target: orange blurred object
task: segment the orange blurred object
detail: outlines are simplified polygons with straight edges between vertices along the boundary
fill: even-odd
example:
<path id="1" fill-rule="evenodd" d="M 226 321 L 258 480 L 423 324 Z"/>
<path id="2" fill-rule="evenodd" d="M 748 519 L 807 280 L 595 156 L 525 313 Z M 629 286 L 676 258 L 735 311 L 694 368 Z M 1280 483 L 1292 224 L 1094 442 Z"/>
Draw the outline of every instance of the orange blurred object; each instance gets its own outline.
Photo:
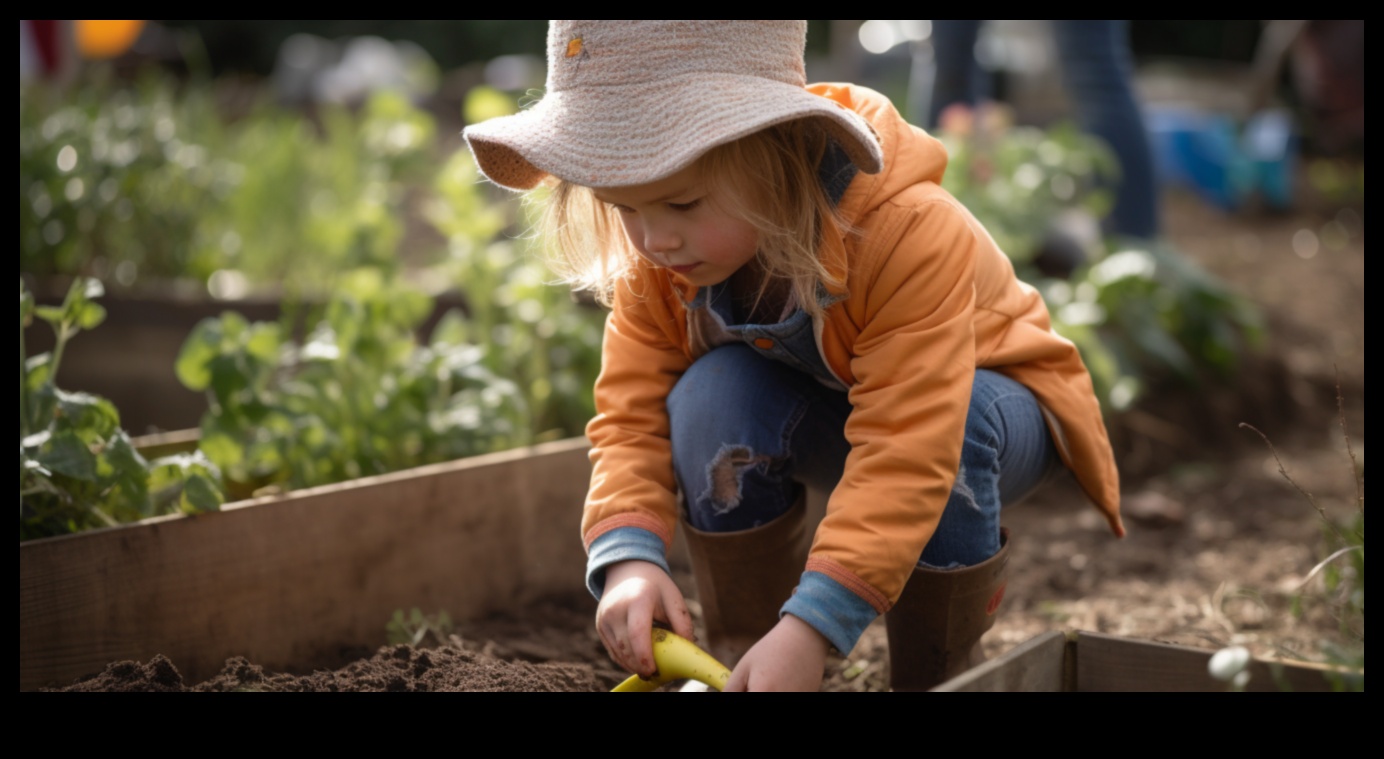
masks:
<path id="1" fill-rule="evenodd" d="M 75 25 L 75 33 L 78 49 L 82 56 L 89 59 L 103 59 L 116 57 L 128 50 L 138 37 L 145 24 L 144 20 L 76 20 Z"/>

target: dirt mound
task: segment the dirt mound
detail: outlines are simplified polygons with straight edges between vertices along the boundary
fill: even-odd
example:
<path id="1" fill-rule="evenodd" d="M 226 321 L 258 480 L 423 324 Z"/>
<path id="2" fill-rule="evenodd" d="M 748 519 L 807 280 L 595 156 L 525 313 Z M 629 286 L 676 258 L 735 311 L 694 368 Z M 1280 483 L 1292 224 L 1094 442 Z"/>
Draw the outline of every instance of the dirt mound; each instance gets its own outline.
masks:
<path id="1" fill-rule="evenodd" d="M 110 664 L 102 673 L 57 690 L 69 692 L 543 692 L 607 692 L 614 684 L 600 677 L 590 664 L 534 663 L 504 660 L 483 652 L 470 651 L 460 642 L 427 650 L 401 645 L 381 647 L 373 657 L 352 663 L 340 669 L 301 675 L 270 673 L 241 656 L 228 660 L 221 673 L 208 681 L 189 687 L 172 661 L 160 655 L 145 663 L 127 661 Z"/>
<path id="2" fill-rule="evenodd" d="M 270 671 L 242 656 L 228 659 L 220 674 L 202 683 L 188 684 L 170 659 L 159 654 L 147 662 L 123 661 L 108 664 L 104 671 L 51 691 L 76 692 L 431 692 L 585 692 L 608 691 L 626 677 L 607 659 L 592 625 L 595 603 L 588 595 L 569 598 L 543 600 L 518 611 L 465 624 L 440 642 L 430 637 L 424 646 L 388 645 L 336 669 L 299 674 Z"/>

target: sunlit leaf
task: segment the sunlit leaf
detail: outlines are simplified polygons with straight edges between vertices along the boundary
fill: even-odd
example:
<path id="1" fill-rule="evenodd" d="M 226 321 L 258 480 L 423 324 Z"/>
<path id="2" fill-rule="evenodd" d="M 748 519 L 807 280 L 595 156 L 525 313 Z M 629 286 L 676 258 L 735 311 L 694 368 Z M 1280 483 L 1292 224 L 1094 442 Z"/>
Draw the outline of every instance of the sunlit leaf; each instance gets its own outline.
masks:
<path id="1" fill-rule="evenodd" d="M 208 317 L 197 324 L 184 342 L 175 365 L 175 371 L 182 384 L 190 390 L 199 391 L 207 389 L 211 381 L 211 371 L 210 364 L 213 358 L 219 354 L 222 338 L 221 320 Z"/>
<path id="2" fill-rule="evenodd" d="M 80 308 L 75 310 L 75 323 L 83 329 L 88 330 L 92 329 L 100 325 L 106 319 L 106 309 L 98 303 L 87 302 L 82 304 Z"/>
<path id="3" fill-rule="evenodd" d="M 184 511 L 191 513 L 217 511 L 224 502 L 224 496 L 218 486 L 207 475 L 200 473 L 192 473 L 185 482 L 183 493 L 184 498 L 183 505 Z"/>
<path id="4" fill-rule="evenodd" d="M 85 301 L 101 297 L 105 294 L 104 285 L 101 280 L 94 278 L 79 278 L 73 287 L 73 292 L 80 288 L 81 296 Z"/>
<path id="5" fill-rule="evenodd" d="M 216 427 L 209 429 L 204 426 L 202 435 L 199 441 L 199 449 L 212 461 L 224 470 L 229 470 L 241 464 L 244 459 L 243 450 L 243 441 L 237 436 Z"/>
<path id="6" fill-rule="evenodd" d="M 33 311 L 34 315 L 57 328 L 62 323 L 64 316 L 64 312 L 61 307 L 47 306 L 36 306 Z"/>
<path id="7" fill-rule="evenodd" d="M 250 329 L 249 336 L 245 343 L 246 352 L 266 364 L 273 364 L 277 359 L 281 344 L 281 330 L 279 324 L 262 322 L 253 325 Z"/>
<path id="8" fill-rule="evenodd" d="M 125 506 L 143 515 L 148 512 L 149 492 L 148 461 L 134 448 L 128 435 L 122 430 L 117 430 L 108 443 L 101 457 L 104 463 L 108 463 L 112 470 L 108 477 L 118 489 L 117 496 L 123 501 Z"/>
<path id="9" fill-rule="evenodd" d="M 75 432 L 69 430 L 55 433 L 34 458 L 50 471 L 83 481 L 95 482 L 97 478 L 96 469 L 96 458 L 86 443 Z"/>
<path id="10" fill-rule="evenodd" d="M 116 431 L 119 426 L 119 415 L 113 403 L 102 397 L 87 393 L 71 393 L 56 389 L 55 393 L 63 429 L 75 429 L 83 431 L 89 439 L 104 438 Z"/>

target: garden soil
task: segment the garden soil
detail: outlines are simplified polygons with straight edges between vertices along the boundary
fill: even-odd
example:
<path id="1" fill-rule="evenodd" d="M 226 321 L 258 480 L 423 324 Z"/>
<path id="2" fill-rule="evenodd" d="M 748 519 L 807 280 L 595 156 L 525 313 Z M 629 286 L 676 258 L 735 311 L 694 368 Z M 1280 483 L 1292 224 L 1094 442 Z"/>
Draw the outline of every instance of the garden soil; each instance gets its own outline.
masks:
<path id="1" fill-rule="evenodd" d="M 1231 382 L 1151 387 L 1138 407 L 1112 424 L 1112 437 L 1122 465 L 1127 538 L 1117 541 L 1071 483 L 1063 482 L 1004 513 L 1012 538 L 1011 574 L 1002 612 L 984 644 L 992 658 L 1047 630 L 1083 630 L 1213 650 L 1236 643 L 1261 656 L 1321 660 L 1329 646 L 1350 643 L 1320 575 L 1308 576 L 1327 551 L 1322 513 L 1344 519 L 1363 501 L 1363 202 L 1344 210 L 1311 196 L 1293 214 L 1221 213 L 1184 196 L 1169 195 L 1166 210 L 1169 238 L 1180 250 L 1258 304 L 1266 324 L 1265 342 Z M 117 662 L 65 689 L 89 691 L 603 691 L 624 679 L 604 654 L 592 627 L 594 601 L 579 592 L 498 617 L 459 625 L 450 635 L 413 646 L 387 646 L 334 670 L 292 673 L 268 672 L 247 659 L 230 659 L 221 674 L 205 683 L 185 683 L 174 662 L 160 656 L 146 662 Z M 825 691 L 887 690 L 888 655 L 882 623 L 875 622 L 852 652 L 829 659 Z M 691 576 L 679 571 L 677 580 L 692 597 Z"/>

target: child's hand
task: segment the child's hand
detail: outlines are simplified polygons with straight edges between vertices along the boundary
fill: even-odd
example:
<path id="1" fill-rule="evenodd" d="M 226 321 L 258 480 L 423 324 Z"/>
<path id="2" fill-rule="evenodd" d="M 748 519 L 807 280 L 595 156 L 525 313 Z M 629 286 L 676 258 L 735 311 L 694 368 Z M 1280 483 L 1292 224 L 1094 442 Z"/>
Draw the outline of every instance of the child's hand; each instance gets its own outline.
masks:
<path id="1" fill-rule="evenodd" d="M 626 670 L 644 677 L 651 677 L 656 671 L 652 648 L 652 624 L 655 619 L 669 625 L 674 633 L 690 640 L 694 639 L 693 623 L 682 594 L 673 581 L 659 566 L 645 561 L 631 560 L 612 564 L 607 568 L 605 590 L 596 614 L 597 630 L 611 658 Z"/>
<path id="2" fill-rule="evenodd" d="M 777 625 L 745 654 L 730 676 L 725 691 L 819 691 L 823 682 L 825 662 L 830 644 L 821 634 L 800 619 L 790 614 L 782 617 Z"/>

